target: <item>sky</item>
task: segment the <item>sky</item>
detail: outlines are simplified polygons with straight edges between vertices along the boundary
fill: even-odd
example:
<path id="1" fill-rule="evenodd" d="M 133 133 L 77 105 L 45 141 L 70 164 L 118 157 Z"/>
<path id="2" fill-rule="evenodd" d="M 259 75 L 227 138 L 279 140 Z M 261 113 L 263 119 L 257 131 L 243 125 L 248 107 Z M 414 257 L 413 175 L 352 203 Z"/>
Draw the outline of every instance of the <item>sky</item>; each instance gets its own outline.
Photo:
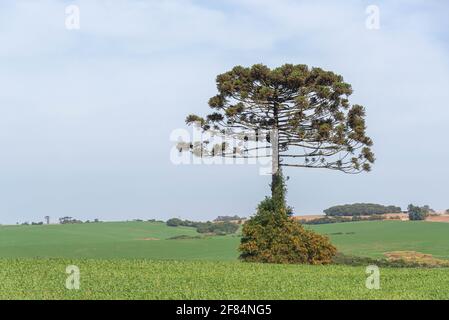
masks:
<path id="1" fill-rule="evenodd" d="M 270 176 L 260 175 L 258 165 L 175 165 L 170 156 L 174 143 L 169 137 L 177 130 L 186 129 L 185 116 L 190 113 L 205 114 L 209 111 L 207 100 L 216 94 L 215 77 L 237 65 L 250 66 L 259 62 L 274 67 L 289 63 L 320 67 L 341 74 L 355 89 L 350 102 L 364 105 L 367 111 L 368 134 L 373 138 L 377 161 L 371 174 L 349 175 L 332 171 L 288 168 L 288 200 L 296 214 L 316 214 L 333 205 L 360 202 L 372 202 L 405 207 L 410 203 L 428 205 L 438 210 L 448 209 L 449 154 L 448 149 L 449 89 L 449 3 L 445 1 L 354 1 L 224 0 L 210 1 L 168 0 L 164 1 L 118 0 L 43 1 L 19 0 L 0 2 L 0 224 L 42 220 L 48 214 L 54 223 L 58 217 L 71 216 L 80 219 L 122 220 L 183 218 L 193 220 L 212 219 L 219 215 L 251 216 L 257 204 L 269 193 Z M 374 5 L 378 10 L 378 29 L 368 23 L 373 13 L 366 8 Z M 73 12 L 70 8 L 74 5 L 79 9 L 79 28 L 74 28 Z"/>

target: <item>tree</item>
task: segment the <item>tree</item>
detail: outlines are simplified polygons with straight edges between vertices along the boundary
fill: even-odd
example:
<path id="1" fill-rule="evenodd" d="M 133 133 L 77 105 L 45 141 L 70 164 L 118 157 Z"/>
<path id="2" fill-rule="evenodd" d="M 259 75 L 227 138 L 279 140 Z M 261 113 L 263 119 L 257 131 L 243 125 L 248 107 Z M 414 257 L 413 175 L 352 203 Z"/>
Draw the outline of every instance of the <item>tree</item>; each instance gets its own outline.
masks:
<path id="1" fill-rule="evenodd" d="M 210 139 L 182 142 L 177 145 L 180 151 L 189 151 L 200 157 L 247 158 L 271 158 L 272 164 L 271 195 L 259 204 L 256 214 L 243 226 L 240 250 L 242 259 L 249 261 L 287 263 L 309 263 L 314 264 L 329 263 L 336 251 L 327 238 L 305 229 L 289 217 L 290 210 L 285 201 L 286 191 L 285 182 L 282 173 L 282 167 L 316 168 L 337 170 L 347 173 L 358 173 L 371 170 L 371 165 L 375 160 L 371 147 L 374 142 L 366 135 L 365 112 L 363 105 L 350 105 L 349 96 L 353 93 L 350 84 L 344 82 L 343 77 L 332 72 L 306 66 L 288 64 L 272 69 L 260 63 L 248 68 L 237 65 L 230 71 L 217 76 L 216 82 L 218 94 L 209 99 L 209 103 L 212 113 L 204 117 L 192 114 L 187 116 L 186 123 L 200 128 L 204 132 L 210 132 L 240 141 L 236 146 L 229 142 L 211 143 Z"/>
<path id="2" fill-rule="evenodd" d="M 64 217 L 59 218 L 60 225 L 61 224 L 65 224 L 72 223 L 73 219 L 74 218 L 66 216 Z"/>
<path id="3" fill-rule="evenodd" d="M 249 262 L 276 263 L 326 264 L 331 263 L 336 253 L 336 249 L 329 241 L 327 237 L 317 234 L 310 230 L 306 230 L 302 225 L 289 217 L 285 197 L 286 190 L 281 169 L 276 177 L 275 184 L 270 187 L 275 191 L 273 197 L 268 197 L 259 204 L 256 215 L 252 217 L 243 225 L 242 238 L 239 248 L 241 253 L 240 259 Z"/>
<path id="4" fill-rule="evenodd" d="M 173 218 L 171 219 L 170 219 L 166 221 L 166 225 L 169 226 L 175 227 L 179 226 L 183 224 L 183 221 L 181 219 L 177 218 Z"/>
<path id="5" fill-rule="evenodd" d="M 365 114 L 364 106 L 358 105 L 351 105 L 348 99 L 352 92 L 351 85 L 344 82 L 343 77 L 332 72 L 301 65 L 286 64 L 278 68 L 271 69 L 260 63 L 248 68 L 237 66 L 230 71 L 219 75 L 216 80 L 218 93 L 208 101 L 213 112 L 204 118 L 193 114 L 186 117 L 186 124 L 196 124 L 204 131 L 213 130 L 229 137 L 245 141 L 250 139 L 249 131 L 255 134 L 251 136 L 257 142 L 262 141 L 267 144 L 250 148 L 238 146 L 231 147 L 229 143 L 211 144 L 209 140 L 185 142 L 179 144 L 179 151 L 189 150 L 199 157 L 212 157 L 217 156 L 239 158 L 262 157 L 272 157 L 272 186 L 275 182 L 280 167 L 322 168 L 336 170 L 348 173 L 357 173 L 371 170 L 371 165 L 375 159 L 370 147 L 374 142 L 366 135 Z M 271 154 L 259 155 L 261 150 L 271 149 Z"/>
<path id="6" fill-rule="evenodd" d="M 411 203 L 408 207 L 409 220 L 417 221 L 420 220 L 425 220 L 429 212 L 427 208 L 429 207 L 427 206 L 423 207 L 415 206 L 412 204 Z"/>

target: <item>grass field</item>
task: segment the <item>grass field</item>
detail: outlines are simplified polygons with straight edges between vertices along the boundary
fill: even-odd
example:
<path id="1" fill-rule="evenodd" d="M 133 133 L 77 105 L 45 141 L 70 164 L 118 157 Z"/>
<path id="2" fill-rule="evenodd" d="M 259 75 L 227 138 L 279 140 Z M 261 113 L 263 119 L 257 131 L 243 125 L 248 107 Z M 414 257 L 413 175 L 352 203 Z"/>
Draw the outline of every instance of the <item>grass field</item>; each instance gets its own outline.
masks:
<path id="1" fill-rule="evenodd" d="M 251 264 L 235 262 L 179 261 L 159 261 L 126 259 L 120 260 L 16 259 L 0 259 L 0 299 L 217 299 L 221 300 L 228 299 L 449 299 L 449 269 L 401 269 L 381 268 L 381 290 L 368 290 L 365 286 L 366 276 L 364 267 L 339 266 L 273 265 Z M 69 290 L 65 289 L 66 265 L 77 265 L 80 269 L 80 290 Z"/>
<path id="2" fill-rule="evenodd" d="M 342 253 L 358 256 L 365 256 L 378 258 L 383 257 L 383 253 L 394 251 L 416 251 L 431 254 L 436 258 L 449 259 L 449 223 L 419 222 L 385 221 L 372 221 L 368 222 L 339 223 L 315 226 L 311 228 L 320 233 L 329 235 L 332 241 Z"/>
<path id="3" fill-rule="evenodd" d="M 222 260 L 235 261 L 238 256 L 237 248 L 239 243 L 239 236 L 218 236 L 199 239 L 169 240 L 170 237 L 182 235 L 193 236 L 199 235 L 193 228 L 183 227 L 168 227 L 163 223 L 141 222 L 110 222 L 104 223 L 34 226 L 0 226 L 0 257 L 19 257 L 92 258 L 144 258 L 157 260 L 164 259 L 189 260 Z M 317 232 L 328 235 L 341 252 L 352 255 L 380 258 L 387 251 L 415 251 L 432 254 L 438 258 L 449 259 L 449 223 L 382 221 L 344 223 L 310 226 Z"/>
<path id="4" fill-rule="evenodd" d="M 0 227 L 0 257 L 45 257 L 68 258 L 136 258 L 191 260 L 201 259 L 206 260 L 234 260 L 238 257 L 237 248 L 239 241 L 239 236 L 227 236 L 207 237 L 200 239 L 169 240 L 169 238 L 180 235 L 195 236 L 199 235 L 194 228 L 184 227 L 167 227 L 164 223 L 142 222 L 107 222 L 103 223 L 55 225 L 31 226 L 6 226 Z"/>
<path id="5" fill-rule="evenodd" d="M 381 290 L 368 290 L 365 286 L 366 275 L 364 267 L 334 265 L 326 266 L 270 265 L 244 263 L 237 261 L 239 236 L 219 236 L 196 239 L 170 240 L 176 236 L 183 235 L 195 237 L 199 235 L 193 228 L 179 227 L 168 227 L 163 223 L 137 222 L 112 222 L 106 223 L 38 226 L 0 226 L 0 299 L 120 299 L 337 299 L 449 299 L 449 269 L 403 268 L 381 268 Z M 310 226 L 318 232 L 329 235 L 340 251 L 347 254 L 382 258 L 384 252 L 412 250 L 432 254 L 436 257 L 449 259 L 449 224 L 421 222 L 375 221 Z M 71 264 L 78 266 L 81 272 L 81 290 L 73 291 L 65 289 L 66 267 Z"/>

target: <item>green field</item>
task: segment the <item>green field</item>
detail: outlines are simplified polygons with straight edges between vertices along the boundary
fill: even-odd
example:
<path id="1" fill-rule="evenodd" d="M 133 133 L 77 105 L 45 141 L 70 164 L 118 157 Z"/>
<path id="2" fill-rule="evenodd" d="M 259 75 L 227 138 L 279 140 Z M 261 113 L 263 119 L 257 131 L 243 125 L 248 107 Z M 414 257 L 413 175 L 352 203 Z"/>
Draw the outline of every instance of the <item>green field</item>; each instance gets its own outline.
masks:
<path id="1" fill-rule="evenodd" d="M 345 266 L 270 265 L 241 263 L 237 262 L 180 261 L 122 260 L 90 260 L 38 259 L 0 259 L 0 299 L 217 299 L 221 300 L 230 299 L 449 299 L 449 269 L 401 269 L 381 268 L 381 290 L 368 290 L 365 286 L 366 277 L 365 268 Z M 74 264 L 80 268 L 80 290 L 66 290 L 65 285 L 66 276 L 65 267 Z"/>
<path id="2" fill-rule="evenodd" d="M 368 290 L 365 286 L 366 275 L 364 267 L 334 265 L 326 266 L 270 265 L 242 263 L 237 260 L 239 236 L 210 236 L 197 239 L 171 240 L 174 236 L 184 235 L 194 237 L 200 235 L 191 227 L 168 227 L 163 223 L 139 222 L 111 222 L 103 223 L 37 226 L 0 226 L 0 299 L 38 299 L 42 298 L 67 299 L 127 298 L 134 299 L 329 299 L 449 299 L 449 269 L 403 268 L 381 268 L 381 290 Z M 375 221 L 322 225 L 310 227 L 318 232 L 329 235 L 340 252 L 353 255 L 373 257 L 382 257 L 384 252 L 412 250 L 432 254 L 436 257 L 449 259 L 449 224 L 422 222 Z M 81 270 L 81 289 L 72 291 L 65 288 L 66 266 L 74 264 Z"/>
<path id="3" fill-rule="evenodd" d="M 206 237 L 199 239 L 169 240 L 169 238 L 180 235 L 195 236 L 199 235 L 194 228 L 184 227 L 168 227 L 164 223 L 142 222 L 106 222 L 102 223 L 55 225 L 29 226 L 6 226 L 0 227 L 0 257 L 45 257 L 68 258 L 136 258 L 191 260 L 201 259 L 206 260 L 234 260 L 238 257 L 237 250 L 239 239 L 238 235 L 228 236 Z"/>
<path id="4" fill-rule="evenodd" d="M 449 259 L 449 223 L 421 222 L 381 221 L 342 223 L 313 226 L 314 230 L 320 233 L 329 235 L 332 241 L 341 252 L 352 255 L 373 257 L 377 258 L 382 257 L 384 252 L 399 251 L 416 251 L 434 255 L 436 258 Z"/>
<path id="5" fill-rule="evenodd" d="M 164 259 L 189 260 L 236 260 L 238 256 L 237 250 L 239 239 L 238 235 L 207 237 L 200 239 L 169 240 L 170 237 L 182 235 L 193 236 L 200 235 L 191 227 L 168 227 L 163 223 L 141 222 L 108 222 L 102 223 L 34 226 L 0 226 L 0 257 L 10 258 L 16 257 L 95 258 L 144 258 L 157 260 Z M 341 252 L 355 256 L 382 257 L 384 252 L 395 251 L 415 251 L 432 254 L 438 258 L 449 259 L 449 223 L 384 221 L 343 223 L 312 226 L 311 228 L 320 233 L 328 235 Z"/>

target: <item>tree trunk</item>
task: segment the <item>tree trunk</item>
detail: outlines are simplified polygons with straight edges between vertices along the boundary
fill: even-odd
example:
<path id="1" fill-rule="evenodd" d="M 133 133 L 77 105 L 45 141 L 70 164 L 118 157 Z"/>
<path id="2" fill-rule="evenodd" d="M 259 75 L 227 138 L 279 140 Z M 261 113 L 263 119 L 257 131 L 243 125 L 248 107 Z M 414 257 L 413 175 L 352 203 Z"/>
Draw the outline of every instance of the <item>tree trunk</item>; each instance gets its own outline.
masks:
<path id="1" fill-rule="evenodd" d="M 272 195 L 273 197 L 274 188 L 279 169 L 279 136 L 278 129 L 273 129 L 273 130 L 271 134 L 270 140 L 272 148 L 272 182 L 271 187 Z"/>
<path id="2" fill-rule="evenodd" d="M 279 120 L 278 115 L 279 109 L 279 105 L 276 101 L 273 106 L 273 111 L 274 125 L 273 130 L 272 130 L 270 139 L 272 148 L 272 187 L 271 185 L 272 196 L 274 196 L 274 188 L 278 173 L 279 169 L 279 129 L 278 131 L 279 125 Z"/>

